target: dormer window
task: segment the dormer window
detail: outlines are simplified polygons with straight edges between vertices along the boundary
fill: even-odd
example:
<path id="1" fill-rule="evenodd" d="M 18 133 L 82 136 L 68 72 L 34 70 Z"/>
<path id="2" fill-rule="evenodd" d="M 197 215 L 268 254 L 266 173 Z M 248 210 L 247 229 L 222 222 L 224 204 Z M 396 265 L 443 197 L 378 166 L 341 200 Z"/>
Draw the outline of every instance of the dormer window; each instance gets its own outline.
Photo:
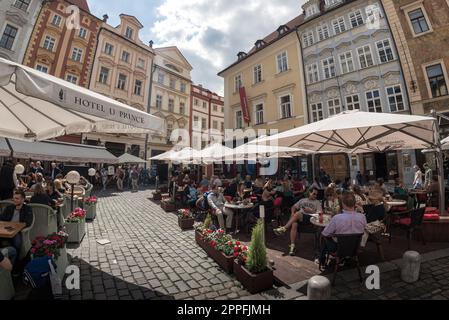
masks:
<path id="1" fill-rule="evenodd" d="M 129 39 L 133 39 L 133 29 L 129 27 L 126 28 L 125 37 Z"/>
<path id="2" fill-rule="evenodd" d="M 248 55 L 244 52 L 240 52 L 236 55 L 238 56 L 238 60 L 240 60 L 246 57 Z"/>
<path id="3" fill-rule="evenodd" d="M 265 41 L 261 40 L 257 40 L 259 41 L 256 41 L 255 45 L 257 49 L 260 49 L 261 48 L 266 44 Z"/>
<path id="4" fill-rule="evenodd" d="M 312 5 L 308 7 L 307 8 L 305 11 L 306 12 L 306 16 L 307 18 L 312 16 L 318 13 L 318 9 L 316 5 Z"/>
<path id="5" fill-rule="evenodd" d="M 278 29 L 277 32 L 278 30 L 278 35 L 280 36 L 284 34 L 290 30 L 290 28 L 289 27 L 285 25 L 281 25 Z"/>

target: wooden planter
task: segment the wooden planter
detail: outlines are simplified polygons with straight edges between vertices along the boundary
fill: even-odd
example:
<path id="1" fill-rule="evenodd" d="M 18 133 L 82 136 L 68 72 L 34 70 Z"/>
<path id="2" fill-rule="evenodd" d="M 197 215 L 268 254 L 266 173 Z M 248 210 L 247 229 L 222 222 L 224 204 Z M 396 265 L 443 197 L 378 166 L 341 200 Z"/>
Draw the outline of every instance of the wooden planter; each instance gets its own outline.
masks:
<path id="1" fill-rule="evenodd" d="M 176 210 L 176 204 L 168 202 L 163 201 L 162 203 L 161 201 L 161 207 L 164 211 L 169 212 L 175 212 Z"/>
<path id="2" fill-rule="evenodd" d="M 85 204 L 85 209 L 87 213 L 86 218 L 86 220 L 93 221 L 96 217 L 96 204 L 92 204 L 92 205 Z"/>
<path id="3" fill-rule="evenodd" d="M 184 219 L 182 219 L 178 217 L 178 224 L 182 231 L 183 230 L 192 230 L 195 222 L 194 218 Z"/>
<path id="4" fill-rule="evenodd" d="M 234 260 L 234 264 L 233 268 L 236 278 L 240 281 L 244 288 L 252 294 L 254 294 L 271 289 L 273 286 L 274 281 L 273 270 L 271 269 L 263 273 L 257 274 L 253 274 L 247 270 L 244 266 L 240 265 L 237 260 Z"/>
<path id="5" fill-rule="evenodd" d="M 198 245 L 220 266 L 225 272 L 229 274 L 233 273 L 233 269 L 234 269 L 233 265 L 234 259 L 233 257 L 228 257 L 226 256 L 221 252 L 212 247 L 207 243 L 201 239 L 201 237 L 200 233 L 196 232 L 195 233 L 195 239 Z"/>
<path id="6" fill-rule="evenodd" d="M 202 241 L 201 234 L 197 232 L 195 232 L 195 239 L 198 245 L 210 256 L 212 255 L 212 251 L 215 251 L 215 249 L 211 247 L 208 243 L 203 240 Z"/>
<path id="7" fill-rule="evenodd" d="M 81 243 L 84 237 L 86 232 L 85 226 L 85 222 L 84 218 L 81 222 L 77 223 L 66 223 L 65 228 L 66 226 L 66 232 L 69 234 L 67 242 L 70 243 Z"/>
<path id="8" fill-rule="evenodd" d="M 158 192 L 159 193 L 153 193 L 153 199 L 154 201 L 158 201 L 162 200 L 162 193 Z"/>

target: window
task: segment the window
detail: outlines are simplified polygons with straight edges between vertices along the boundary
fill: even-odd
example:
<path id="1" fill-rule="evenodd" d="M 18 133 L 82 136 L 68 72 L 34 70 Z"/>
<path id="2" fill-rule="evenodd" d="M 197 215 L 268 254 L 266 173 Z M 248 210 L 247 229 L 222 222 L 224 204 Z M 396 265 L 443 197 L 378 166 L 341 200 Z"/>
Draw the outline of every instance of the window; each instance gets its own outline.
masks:
<path id="1" fill-rule="evenodd" d="M 79 62 L 81 61 L 83 50 L 78 48 L 73 48 L 72 55 L 72 60 Z"/>
<path id="2" fill-rule="evenodd" d="M 287 96 L 283 96 L 280 98 L 281 106 L 281 119 L 291 118 L 292 117 L 291 106 L 291 96 L 289 95 L 285 95 Z"/>
<path id="3" fill-rule="evenodd" d="M 181 81 L 180 87 L 180 91 L 184 93 L 186 92 L 186 83 L 182 82 Z"/>
<path id="4" fill-rule="evenodd" d="M 199 117 L 198 116 L 194 116 L 194 119 L 193 124 L 195 128 L 200 129 L 199 121 Z"/>
<path id="5" fill-rule="evenodd" d="M 325 0 L 326 7 L 327 6 L 331 6 L 335 4 L 339 4 L 337 3 L 341 2 L 341 0 Z"/>
<path id="6" fill-rule="evenodd" d="M 340 99 L 336 98 L 338 99 L 334 99 L 328 100 L 327 105 L 328 103 L 329 116 L 333 116 L 338 114 L 342 112 L 341 104 L 340 103 Z"/>
<path id="7" fill-rule="evenodd" d="M 253 71 L 254 73 L 254 84 L 256 84 L 262 82 L 262 66 L 260 65 L 256 65 L 258 66 L 255 66 Z"/>
<path id="8" fill-rule="evenodd" d="M 15 39 L 17 35 L 18 29 L 8 24 L 7 24 L 5 28 L 4 32 L 0 41 L 0 47 L 4 48 L 8 50 L 11 50 L 13 46 Z"/>
<path id="9" fill-rule="evenodd" d="M 340 61 L 341 69 L 343 74 L 348 73 L 354 71 L 354 66 L 352 56 L 352 52 L 350 51 L 347 52 L 340 55 Z"/>
<path id="10" fill-rule="evenodd" d="M 361 25 L 364 23 L 362 14 L 360 10 L 357 10 L 357 11 L 350 13 L 349 16 L 351 24 L 351 25 L 353 28 L 357 27 Z"/>
<path id="11" fill-rule="evenodd" d="M 60 26 L 62 20 L 61 16 L 55 14 L 53 17 L 52 22 L 52 24 L 56 26 Z"/>
<path id="12" fill-rule="evenodd" d="M 366 96 L 368 108 L 369 113 L 370 112 L 382 112 L 382 108 L 381 103 L 380 94 L 379 90 L 372 90 L 374 91 L 370 91 L 366 92 Z"/>
<path id="13" fill-rule="evenodd" d="M 79 37 L 83 39 L 86 39 L 87 35 L 87 30 L 85 28 L 81 27 L 79 33 Z"/>
<path id="14" fill-rule="evenodd" d="M 224 131 L 224 122 L 219 123 L 221 124 L 221 131 Z"/>
<path id="15" fill-rule="evenodd" d="M 133 29 L 129 27 L 127 27 L 126 30 L 125 35 L 128 39 L 132 39 L 133 37 Z"/>
<path id="16" fill-rule="evenodd" d="M 207 102 L 205 102 L 203 101 L 202 105 L 203 109 L 207 109 Z"/>
<path id="17" fill-rule="evenodd" d="M 199 100 L 198 99 L 194 99 L 194 104 L 195 106 L 199 106 Z"/>
<path id="18" fill-rule="evenodd" d="M 277 63 L 278 73 L 286 72 L 288 69 L 288 61 L 287 52 L 280 53 L 282 54 L 277 55 Z"/>
<path id="19" fill-rule="evenodd" d="M 117 88 L 121 90 L 125 90 L 127 78 L 127 76 L 123 74 L 119 74 L 118 83 Z"/>
<path id="20" fill-rule="evenodd" d="M 73 83 L 73 84 L 77 84 L 78 78 L 76 76 L 69 74 L 68 74 L 66 78 L 67 81 Z"/>
<path id="21" fill-rule="evenodd" d="M 316 122 L 324 119 L 323 112 L 322 103 L 315 103 L 317 104 L 312 104 L 311 107 L 312 122 Z"/>
<path id="22" fill-rule="evenodd" d="M 36 67 L 36 71 L 37 70 L 41 72 L 48 73 L 48 67 L 46 66 L 41 65 L 37 65 Z"/>
<path id="23" fill-rule="evenodd" d="M 304 47 L 306 47 L 310 46 L 314 44 L 314 40 L 313 31 L 312 33 L 311 31 L 304 34 L 303 35 L 303 41 Z"/>
<path id="24" fill-rule="evenodd" d="M 162 109 L 162 105 L 163 99 L 162 95 L 157 95 L 156 98 L 156 107 L 159 111 L 160 110 Z"/>
<path id="25" fill-rule="evenodd" d="M 184 102 L 180 102 L 180 109 L 179 113 L 181 114 L 185 114 L 185 104 Z"/>
<path id="26" fill-rule="evenodd" d="M 170 79 L 170 88 L 172 89 L 176 89 L 176 79 Z"/>
<path id="27" fill-rule="evenodd" d="M 218 121 L 214 120 L 213 123 L 213 127 L 212 125 L 213 129 L 214 129 L 218 130 Z"/>
<path id="28" fill-rule="evenodd" d="M 347 110 L 351 111 L 354 110 L 360 110 L 360 104 L 359 95 L 355 94 L 356 95 L 351 95 L 346 97 L 346 106 Z"/>
<path id="29" fill-rule="evenodd" d="M 164 74 L 160 74 L 159 72 L 158 77 L 158 83 L 160 84 L 164 84 L 165 76 Z"/>
<path id="30" fill-rule="evenodd" d="M 214 104 L 213 107 L 213 111 L 216 112 L 217 112 L 218 108 L 217 105 Z"/>
<path id="31" fill-rule="evenodd" d="M 346 31 L 346 27 L 344 17 L 340 17 L 332 22 L 333 23 L 333 27 L 335 35 L 337 35 L 345 31 Z"/>
<path id="32" fill-rule="evenodd" d="M 56 40 L 53 38 L 47 35 L 44 41 L 44 46 L 43 44 L 44 49 L 45 49 L 52 52 L 55 46 L 55 44 Z"/>
<path id="33" fill-rule="evenodd" d="M 322 60 L 322 62 L 324 77 L 325 79 L 329 79 L 335 77 L 336 75 L 334 59 L 335 58 L 332 57 Z"/>
<path id="34" fill-rule="evenodd" d="M 224 113 L 224 107 L 221 107 L 221 113 Z"/>
<path id="35" fill-rule="evenodd" d="M 99 80 L 100 83 L 107 84 L 108 80 L 109 73 L 109 69 L 105 67 L 101 67 L 100 73 Z"/>
<path id="36" fill-rule="evenodd" d="M 243 128 L 243 122 L 242 111 L 237 111 L 236 114 L 236 129 L 239 129 Z"/>
<path id="37" fill-rule="evenodd" d="M 201 118 L 201 127 L 203 130 L 207 129 L 207 120 L 205 118 Z"/>
<path id="38" fill-rule="evenodd" d="M 130 54 L 129 52 L 125 51 L 123 51 L 122 54 L 122 59 L 121 57 L 122 61 L 123 61 L 127 63 L 129 62 Z"/>
<path id="39" fill-rule="evenodd" d="M 14 7 L 24 11 L 26 12 L 28 9 L 29 5 L 31 1 L 32 0 L 16 0 L 14 3 Z"/>
<path id="40" fill-rule="evenodd" d="M 307 74 L 308 82 L 309 84 L 314 83 L 319 81 L 318 66 L 317 62 L 307 66 Z"/>
<path id="41" fill-rule="evenodd" d="M 264 122 L 264 109 L 263 104 L 258 104 L 255 106 L 255 110 L 256 116 L 255 114 L 256 121 L 256 125 L 263 124 Z"/>
<path id="42" fill-rule="evenodd" d="M 134 94 L 140 96 L 142 91 L 142 81 L 140 80 L 135 80 Z"/>
<path id="43" fill-rule="evenodd" d="M 168 111 L 170 112 L 174 112 L 174 99 L 169 99 L 168 107 Z"/>
<path id="44" fill-rule="evenodd" d="M 145 60 L 141 58 L 139 58 L 137 62 L 137 67 L 141 69 L 145 69 Z"/>
<path id="45" fill-rule="evenodd" d="M 376 43 L 376 44 L 378 51 L 379 58 L 381 62 L 381 63 L 385 63 L 394 60 L 394 56 L 392 50 L 389 39 L 385 39 Z"/>
<path id="46" fill-rule="evenodd" d="M 242 86 L 242 75 L 237 75 L 236 77 L 235 75 L 234 83 L 235 87 L 234 85 L 234 92 L 239 92 L 239 91 Z"/>
<path id="47" fill-rule="evenodd" d="M 314 5 L 309 6 L 306 10 L 306 16 L 308 17 L 313 15 L 317 13 L 318 11 L 316 6 Z"/>
<path id="48" fill-rule="evenodd" d="M 386 88 L 387 96 L 388 101 L 390 109 L 391 112 L 402 111 L 406 110 L 405 109 L 403 97 L 400 85 L 394 85 L 396 86 L 388 87 Z"/>
<path id="49" fill-rule="evenodd" d="M 433 99 L 434 98 L 447 95 L 448 95 L 448 90 L 447 85 L 443 71 L 442 65 L 440 64 L 435 64 L 437 65 L 427 66 L 426 71 Z"/>
<path id="50" fill-rule="evenodd" d="M 106 43 L 105 46 L 105 50 L 104 52 L 108 55 L 112 56 L 114 47 L 112 44 L 108 43 Z"/>
<path id="51" fill-rule="evenodd" d="M 318 26 L 317 30 L 319 41 L 322 41 L 329 38 L 330 37 L 329 32 L 328 26 L 326 25 L 321 25 L 323 26 Z"/>
<path id="52" fill-rule="evenodd" d="M 413 28 L 413 30 L 416 35 L 429 31 L 429 26 L 423 12 L 421 8 L 418 8 L 418 9 L 408 12 L 408 15 Z"/>
<path id="53" fill-rule="evenodd" d="M 372 57 L 371 50 L 369 45 L 367 45 L 357 49 L 357 51 L 359 59 L 360 67 L 363 69 L 374 65 L 373 59 Z"/>

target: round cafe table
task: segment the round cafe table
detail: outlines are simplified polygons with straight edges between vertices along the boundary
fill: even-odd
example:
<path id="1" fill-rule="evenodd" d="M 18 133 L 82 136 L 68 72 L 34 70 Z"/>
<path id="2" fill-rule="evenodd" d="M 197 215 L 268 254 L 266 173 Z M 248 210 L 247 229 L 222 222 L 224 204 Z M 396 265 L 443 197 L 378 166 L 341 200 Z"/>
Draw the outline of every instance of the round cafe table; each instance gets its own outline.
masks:
<path id="1" fill-rule="evenodd" d="M 394 200 L 385 201 L 385 203 L 391 207 L 398 207 L 405 206 L 407 205 L 407 201 L 403 200 L 402 200 L 392 199 Z"/>
<path id="2" fill-rule="evenodd" d="M 240 213 L 252 209 L 254 206 L 253 202 L 245 205 L 246 204 L 239 204 L 227 203 L 223 206 L 226 208 L 233 210 L 235 218 L 235 234 L 237 234 L 241 231 L 239 229 L 240 219 Z"/>
<path id="3" fill-rule="evenodd" d="M 317 214 L 312 214 L 311 217 L 310 221 L 311 223 L 315 228 L 316 229 L 314 242 L 314 248 L 316 256 L 319 257 L 321 248 L 322 248 L 321 241 L 321 234 L 324 229 L 329 225 L 332 217 L 329 215 L 324 215 L 323 218 L 323 222 L 319 222 L 319 215 Z"/>

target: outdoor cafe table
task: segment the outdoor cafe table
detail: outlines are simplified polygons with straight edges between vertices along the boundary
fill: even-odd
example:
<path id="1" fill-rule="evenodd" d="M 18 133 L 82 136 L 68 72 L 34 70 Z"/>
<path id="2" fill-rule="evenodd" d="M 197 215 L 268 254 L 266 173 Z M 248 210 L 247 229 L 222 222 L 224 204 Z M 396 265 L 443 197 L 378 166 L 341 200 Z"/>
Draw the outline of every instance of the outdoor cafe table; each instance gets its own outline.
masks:
<path id="1" fill-rule="evenodd" d="M 321 234 L 324 229 L 329 225 L 331 220 L 331 216 L 329 215 L 323 215 L 323 222 L 319 222 L 319 214 L 311 214 L 311 218 L 310 220 L 311 224 L 316 228 L 314 243 L 315 248 L 315 253 L 318 257 L 320 255 L 321 243 Z"/>
<path id="2" fill-rule="evenodd" d="M 0 222 L 0 238 L 12 239 L 13 238 L 21 231 L 26 227 L 26 223 L 8 222 Z"/>
<path id="3" fill-rule="evenodd" d="M 405 206 L 407 205 L 407 201 L 403 200 L 400 200 L 394 199 L 392 200 L 388 200 L 385 202 L 388 206 L 393 207 L 398 207 Z"/>
<path id="4" fill-rule="evenodd" d="M 235 233 L 237 234 L 240 232 L 239 227 L 240 218 L 240 213 L 251 209 L 255 206 L 254 205 L 253 203 L 246 204 L 239 204 L 227 203 L 223 206 L 226 208 L 233 210 L 234 213 L 236 226 L 235 227 Z"/>

